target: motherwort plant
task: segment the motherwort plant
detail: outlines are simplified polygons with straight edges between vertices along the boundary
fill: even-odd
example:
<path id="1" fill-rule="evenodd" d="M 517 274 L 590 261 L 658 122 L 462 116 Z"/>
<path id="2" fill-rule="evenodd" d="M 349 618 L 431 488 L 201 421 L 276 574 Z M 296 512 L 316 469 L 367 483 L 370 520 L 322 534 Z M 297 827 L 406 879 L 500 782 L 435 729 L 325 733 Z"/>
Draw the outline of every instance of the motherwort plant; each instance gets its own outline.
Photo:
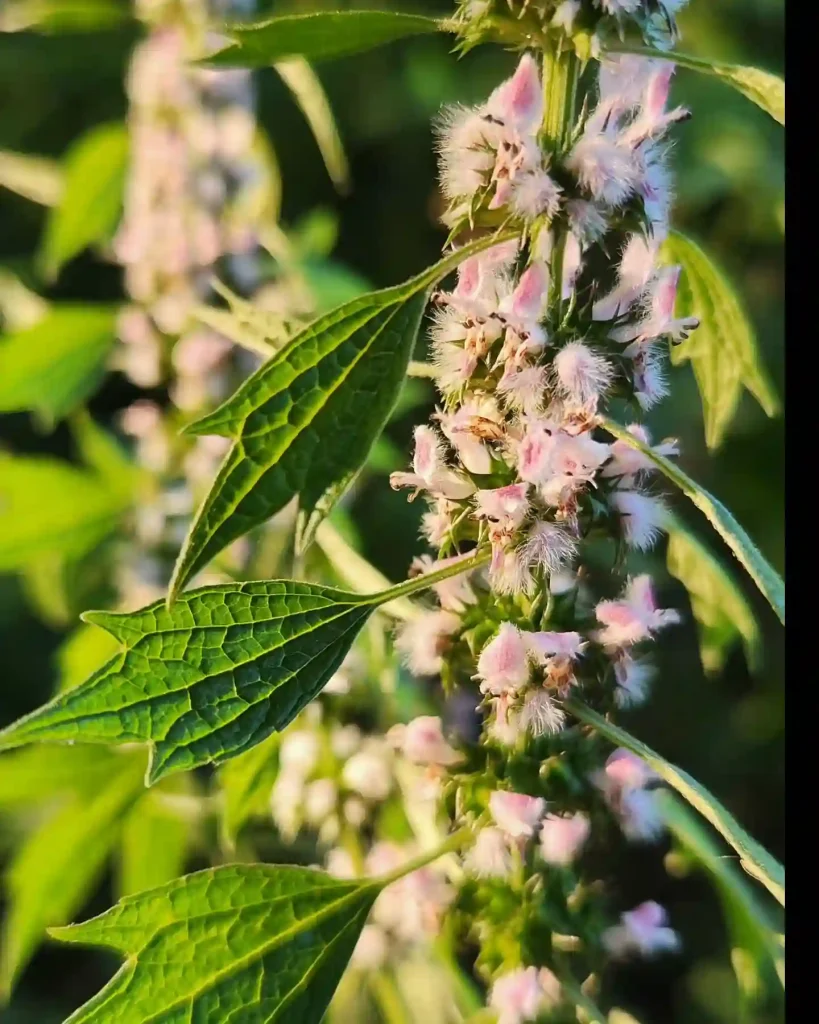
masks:
<path id="1" fill-rule="evenodd" d="M 684 941 L 650 891 L 636 907 L 619 902 L 610 867 L 617 843 L 657 844 L 669 828 L 689 859 L 714 875 L 752 930 L 736 940 L 739 987 L 756 999 L 769 969 L 782 978 L 779 930 L 672 789 L 704 815 L 738 854 L 743 868 L 784 904 L 784 871 L 698 783 L 615 724 L 619 712 L 647 700 L 655 671 L 651 649 L 682 617 L 662 604 L 649 574 L 629 568 L 668 532 L 745 614 L 734 583 L 672 516 L 666 479 L 703 512 L 784 622 L 783 584 L 730 513 L 679 468 L 676 440 L 652 440 L 644 418 L 669 392 L 677 352 L 687 353 L 728 291 L 703 253 L 671 230 L 673 140 L 691 114 L 669 99 L 676 64 L 716 73 L 783 121 L 781 82 L 760 71 L 716 64 L 674 52 L 681 0 L 469 0 L 447 21 L 375 10 L 290 15 L 224 28 L 229 44 L 206 58 L 213 68 L 259 67 L 294 54 L 339 56 L 409 34 L 454 31 L 461 51 L 491 41 L 516 51 L 516 67 L 478 107 L 447 107 L 436 122 L 446 238 L 442 261 L 401 285 L 356 297 L 303 327 L 213 411 L 197 408 L 222 385 L 223 346 L 196 332 L 170 349 L 177 406 L 205 414 L 185 428 L 190 436 L 219 439 L 221 465 L 188 530 L 165 598 L 131 613 L 88 612 L 121 645 L 116 655 L 86 681 L 0 732 L 0 746 L 67 741 L 149 745 L 148 786 L 181 771 L 217 762 L 228 810 L 266 786 L 265 803 L 284 842 L 312 832 L 327 870 L 253 863 L 223 864 L 130 896 L 98 918 L 57 931 L 60 938 L 113 945 L 128 958 L 116 978 L 72 1021 L 172 1019 L 319 1022 L 346 967 L 381 977 L 419 948 L 473 974 L 458 1012 L 483 1018 L 503 1024 L 611 1020 L 610 969 L 618 960 L 674 953 Z M 190 108 L 191 84 L 177 62 L 181 36 L 161 30 L 133 67 L 134 133 L 155 133 L 161 157 L 133 170 L 127 215 L 116 244 L 135 301 L 123 340 L 132 379 L 149 385 L 146 343 L 158 332 L 179 334 L 202 267 L 253 246 L 252 224 L 226 236 L 207 206 L 224 204 L 233 188 L 212 164 L 238 178 L 252 140 L 240 101 L 245 79 L 197 79 L 216 115 Z M 347 549 L 346 591 L 325 585 L 327 573 L 304 559 L 316 539 L 333 566 L 340 547 L 324 520 L 364 465 L 410 371 L 435 379 L 439 401 L 429 422 L 416 426 L 411 469 L 393 473 L 389 483 L 425 505 L 421 529 L 429 548 L 400 585 L 378 589 L 372 567 Z M 364 678 L 352 642 L 375 612 L 395 616 L 394 651 L 412 675 L 431 681 L 424 713 L 402 716 L 391 696 L 357 707 L 338 700 Z M 245 581 L 209 575 L 220 552 L 295 505 L 294 565 L 312 578 Z M 194 136 L 208 151 L 195 158 L 166 132 L 169 101 L 181 125 L 198 118 Z M 426 307 L 430 306 L 429 362 L 410 362 Z M 766 392 L 750 351 L 738 375 L 765 405 Z M 265 328 L 261 312 L 246 304 L 239 327 Z M 135 435 L 149 430 L 148 409 L 129 409 Z M 388 1020 L 398 1019 L 394 991 L 381 1005 Z M 745 629 L 722 608 L 729 638 Z M 182 158 L 198 164 L 194 194 Z"/>

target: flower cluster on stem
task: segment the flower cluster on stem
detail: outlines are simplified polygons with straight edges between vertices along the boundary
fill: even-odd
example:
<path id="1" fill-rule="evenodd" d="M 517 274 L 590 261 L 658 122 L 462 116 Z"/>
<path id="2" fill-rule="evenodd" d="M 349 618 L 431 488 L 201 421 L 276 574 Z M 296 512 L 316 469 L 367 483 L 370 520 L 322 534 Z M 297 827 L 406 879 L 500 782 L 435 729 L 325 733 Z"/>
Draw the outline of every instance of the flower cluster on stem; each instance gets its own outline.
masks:
<path id="1" fill-rule="evenodd" d="M 540 18 L 551 17 L 542 55 L 525 51 L 514 72 L 479 107 L 445 111 L 439 124 L 441 183 L 451 241 L 500 224 L 517 235 L 462 262 L 454 289 L 435 294 L 430 353 L 441 402 L 431 422 L 416 429 L 412 471 L 393 474 L 391 483 L 427 500 L 422 534 L 437 553 L 436 567 L 478 549 L 491 553 L 488 567 L 452 578 L 436 588 L 437 605 L 400 630 L 396 643 L 411 671 L 472 692 L 481 725 L 478 743 L 461 742 L 462 760 L 438 757 L 449 778 L 444 795 L 453 820 L 474 824 L 474 843 L 464 857 L 466 880 L 455 902 L 480 950 L 478 964 L 490 986 L 489 1005 L 509 1024 L 532 1021 L 562 1000 L 561 975 L 596 976 L 609 958 L 673 950 L 678 942 L 662 908 L 650 901 L 616 918 L 594 879 L 586 876 L 587 854 L 617 826 L 628 841 L 651 842 L 663 834 L 651 769 L 627 750 L 607 755 L 597 739 L 572 722 L 571 699 L 584 699 L 606 713 L 644 701 L 654 671 L 647 652 L 658 633 L 680 620 L 675 610 L 660 608 L 650 577 L 622 573 L 629 552 L 647 552 L 658 542 L 667 508 L 651 483 L 653 464 L 631 446 L 606 434 L 600 419 L 614 399 L 631 405 L 635 420 L 667 394 L 665 354 L 697 327 L 697 321 L 674 316 L 680 268 L 660 262 L 672 202 L 669 131 L 689 113 L 668 103 L 673 63 L 623 55 L 602 58 L 594 90 L 580 106 L 575 34 L 591 17 L 598 32 L 609 17 L 622 29 L 630 18 L 642 29 L 664 16 L 669 34 L 679 3 L 602 2 L 537 6 Z M 646 427 L 637 421 L 627 429 L 649 445 Z M 670 439 L 655 449 L 668 457 L 678 453 Z M 450 751 L 450 742 L 437 735 L 431 748 Z"/>

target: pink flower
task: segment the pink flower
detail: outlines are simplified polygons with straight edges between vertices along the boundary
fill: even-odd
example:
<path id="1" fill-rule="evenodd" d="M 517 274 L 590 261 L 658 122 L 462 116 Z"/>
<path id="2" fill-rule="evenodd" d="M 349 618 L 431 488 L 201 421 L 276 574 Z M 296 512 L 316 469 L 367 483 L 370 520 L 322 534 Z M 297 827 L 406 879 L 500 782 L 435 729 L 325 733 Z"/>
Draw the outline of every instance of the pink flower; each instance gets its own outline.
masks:
<path id="1" fill-rule="evenodd" d="M 528 683 L 530 670 L 526 644 L 520 631 L 510 623 L 506 622 L 501 625 L 497 634 L 482 650 L 478 660 L 476 678 L 481 680 L 480 689 L 482 693 L 488 693 L 498 696 L 505 694 L 514 694 Z"/>
<path id="2" fill-rule="evenodd" d="M 668 519 L 667 508 L 662 500 L 650 494 L 636 490 L 617 489 L 610 495 L 610 503 L 619 515 L 622 532 L 628 546 L 639 551 L 647 551 L 652 548 L 667 525 Z"/>
<path id="3" fill-rule="evenodd" d="M 576 858 L 587 839 L 590 831 L 590 823 L 588 817 L 580 812 L 564 817 L 548 814 L 542 824 L 539 838 L 540 854 L 547 863 L 557 865 L 568 865 Z"/>
<path id="4" fill-rule="evenodd" d="M 668 926 L 668 916 L 664 908 L 655 902 L 648 901 L 621 915 L 620 924 L 608 929 L 603 936 L 604 943 L 611 955 L 617 958 L 626 958 L 632 955 L 649 957 L 662 952 L 672 952 L 679 949 L 680 943 L 678 934 Z"/>
<path id="5" fill-rule="evenodd" d="M 615 648 L 628 646 L 649 638 L 658 630 L 681 620 L 676 610 L 660 610 L 656 606 L 649 575 L 642 575 L 629 581 L 622 599 L 617 601 L 603 601 L 598 604 L 595 611 L 597 618 L 605 628 L 597 633 L 597 640 L 605 646 Z"/>
<path id="6" fill-rule="evenodd" d="M 560 999 L 560 985 L 553 973 L 546 968 L 538 968 L 532 966 L 514 970 L 495 978 L 489 996 L 489 1005 L 497 1014 L 497 1024 L 526 1024 L 535 1020 L 542 1011 L 555 1004 Z"/>
<path id="7" fill-rule="evenodd" d="M 441 719 L 436 716 L 419 716 L 405 725 L 401 724 L 394 726 L 389 730 L 388 737 L 401 751 L 406 758 L 415 764 L 428 765 L 452 765 L 461 759 L 461 755 L 448 744 L 443 735 Z"/>
<path id="8" fill-rule="evenodd" d="M 533 262 L 522 274 L 513 292 L 501 300 L 500 311 L 506 323 L 505 340 L 497 361 L 519 367 L 531 355 L 541 351 L 547 340 L 545 332 L 539 323 L 548 288 L 548 271 L 541 262 Z"/>
<path id="9" fill-rule="evenodd" d="M 454 412 L 437 414 L 443 432 L 457 452 L 461 461 L 468 472 L 479 475 L 488 475 L 492 469 L 492 453 L 485 443 L 486 438 L 497 440 L 504 436 L 501 416 L 494 402 L 473 400 L 465 403 Z"/>
<path id="10" fill-rule="evenodd" d="M 539 662 L 543 663 L 554 658 L 573 660 L 579 657 L 587 645 L 580 634 L 574 631 L 556 632 L 543 631 L 523 634 L 530 654 Z"/>
<path id="11" fill-rule="evenodd" d="M 625 441 L 617 439 L 610 447 L 610 459 L 602 470 L 602 476 L 609 478 L 621 478 L 629 484 L 640 474 L 654 472 L 657 467 L 648 457 Z M 679 447 L 676 440 L 670 439 L 652 447 L 654 452 L 666 457 L 679 455 Z M 646 428 L 638 424 L 631 424 L 627 429 L 631 434 L 645 445 L 650 447 L 650 437 Z"/>
<path id="12" fill-rule="evenodd" d="M 524 53 L 513 75 L 496 88 L 490 96 L 486 104 L 486 109 L 489 114 L 506 122 L 523 132 L 537 130 L 542 118 L 543 96 L 538 66 L 533 56 Z"/>
<path id="13" fill-rule="evenodd" d="M 531 837 L 544 813 L 546 805 L 544 800 L 524 794 L 499 790 L 495 790 L 491 795 L 489 801 L 489 810 L 497 826 L 512 839 Z"/>
<path id="14" fill-rule="evenodd" d="M 448 646 L 449 638 L 461 628 L 461 620 L 459 615 L 451 611 L 440 610 L 425 612 L 402 625 L 396 637 L 395 646 L 402 655 L 406 665 L 413 674 L 419 676 L 433 676 L 440 673 L 442 666 L 441 655 Z"/>
<path id="15" fill-rule="evenodd" d="M 679 265 L 660 268 L 649 288 L 645 315 L 640 322 L 636 340 L 639 342 L 669 335 L 674 342 L 683 342 L 699 325 L 699 320 L 695 317 L 674 319 L 674 310 L 681 268 Z"/>
<path id="16" fill-rule="evenodd" d="M 530 486 L 526 483 L 518 483 L 495 489 L 478 491 L 475 496 L 476 511 L 474 518 L 488 522 L 489 537 L 493 551 L 493 570 L 496 571 L 503 559 L 504 549 L 527 516 L 529 509 L 527 494 Z"/>
<path id="17" fill-rule="evenodd" d="M 623 651 L 614 664 L 615 676 L 617 684 L 615 695 L 615 701 L 618 707 L 625 708 L 638 706 L 646 699 L 650 683 L 655 673 L 654 667 L 646 661 L 637 661 Z"/>
<path id="18" fill-rule="evenodd" d="M 475 491 L 474 484 L 445 466 L 439 438 L 433 429 L 423 424 L 415 428 L 415 452 L 413 460 L 413 473 L 395 472 L 391 474 L 390 483 L 393 488 L 412 487 L 416 489 L 415 493 L 422 489 L 427 489 L 433 495 L 455 500 L 466 498 Z"/>
<path id="19" fill-rule="evenodd" d="M 653 791 L 645 787 L 658 777 L 643 760 L 625 749 L 618 749 L 607 760 L 604 770 L 595 780 L 612 812 L 616 815 L 626 838 L 635 842 L 651 842 L 659 838 L 664 829 L 664 821 Z"/>
<path id="20" fill-rule="evenodd" d="M 508 878 L 512 870 L 512 859 L 508 840 L 502 831 L 495 827 L 489 826 L 479 830 L 474 843 L 467 853 L 465 859 L 465 866 L 468 872 L 480 878 Z"/>
<path id="21" fill-rule="evenodd" d="M 576 340 L 564 346 L 555 357 L 553 365 L 555 370 L 557 391 L 570 401 L 592 412 L 596 411 L 599 399 L 605 394 L 613 379 L 613 369 L 606 359 L 596 353 L 582 342 Z"/>

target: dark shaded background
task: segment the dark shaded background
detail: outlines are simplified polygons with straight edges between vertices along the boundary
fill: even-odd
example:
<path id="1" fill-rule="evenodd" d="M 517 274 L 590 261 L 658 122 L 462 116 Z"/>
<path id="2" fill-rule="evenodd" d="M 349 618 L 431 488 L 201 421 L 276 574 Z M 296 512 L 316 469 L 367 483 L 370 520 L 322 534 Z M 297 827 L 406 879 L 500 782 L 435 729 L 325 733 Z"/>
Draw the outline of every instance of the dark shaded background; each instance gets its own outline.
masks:
<path id="1" fill-rule="evenodd" d="M 486 46 L 458 61 L 449 53 L 447 39 L 424 37 L 320 67 L 350 158 L 354 190 L 344 199 L 334 194 L 305 123 L 284 87 L 272 71 L 258 75 L 262 121 L 277 148 L 284 182 L 284 222 L 290 225 L 319 205 L 337 211 L 340 226 L 336 257 L 378 286 L 397 283 L 435 260 L 445 237 L 434 222 L 438 205 L 430 122 L 442 102 L 480 100 L 513 65 L 513 56 Z M 675 157 L 678 176 L 677 227 L 699 240 L 725 266 L 745 298 L 768 369 L 783 396 L 783 130 L 765 114 L 717 81 L 680 71 L 672 99 L 690 107 L 696 116 L 678 130 Z M 773 854 L 784 857 L 782 633 L 765 601 L 745 586 L 765 634 L 763 667 L 753 679 L 738 648 L 719 677 L 703 678 L 693 625 L 669 632 L 658 647 L 662 668 L 650 706 L 631 716 L 631 729 L 707 785 Z M 59 156 L 77 135 L 100 122 L 124 116 L 123 69 L 136 34 L 124 29 L 104 33 L 48 37 L 26 34 L 0 36 L 0 148 Z M 644 1024 L 726 1024 L 735 1020 L 728 946 L 719 909 L 706 881 L 668 879 L 657 851 L 636 852 L 632 847 L 617 866 L 625 902 L 653 896 L 668 905 L 687 942 L 684 957 L 622 974 L 622 1005 L 634 1007 Z M 699 399 L 689 366 L 674 372 L 674 396 L 651 416 L 654 436 L 680 436 L 686 470 L 727 504 L 778 570 L 783 562 L 783 421 L 769 421 L 748 395 L 720 452 L 709 454 L 704 447 Z M 693 0 L 682 19 L 685 50 L 782 71 L 784 6 L 777 0 Z M 53 654 L 62 636 L 34 618 L 14 577 L 0 579 L 0 723 L 4 724 L 48 698 L 53 684 Z M 9 1024 L 58 1022 L 108 976 L 112 962 L 99 953 L 51 948 L 43 949 L 28 968 L 11 1008 L 0 1012 Z M 400 579 L 415 552 L 418 509 L 388 488 L 384 477 L 372 477 L 354 496 L 350 508 L 363 537 L 364 553 L 391 578 Z M 0 261 L 33 281 L 30 260 L 43 225 L 43 208 L 0 190 Z M 47 297 L 115 301 L 121 294 L 119 271 L 86 254 L 69 265 Z M 18 452 L 71 452 L 67 432 L 39 433 L 27 414 L 0 417 L 0 444 Z M 136 395 L 122 378 L 110 377 L 90 407 L 105 422 Z M 389 427 L 391 440 L 406 452 L 413 423 L 426 414 L 418 409 Z M 665 578 L 670 602 L 687 608 L 684 589 Z M 108 906 L 110 895 L 102 891 L 93 908 Z"/>

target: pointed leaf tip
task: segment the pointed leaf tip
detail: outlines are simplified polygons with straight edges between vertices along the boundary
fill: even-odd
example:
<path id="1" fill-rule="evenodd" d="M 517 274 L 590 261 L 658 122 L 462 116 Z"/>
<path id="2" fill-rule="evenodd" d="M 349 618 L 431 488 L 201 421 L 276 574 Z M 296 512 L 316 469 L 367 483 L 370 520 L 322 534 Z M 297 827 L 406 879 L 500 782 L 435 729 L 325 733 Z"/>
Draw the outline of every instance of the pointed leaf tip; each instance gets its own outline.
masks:
<path id="1" fill-rule="evenodd" d="M 306 327 L 241 385 L 237 392 L 213 413 L 191 425 L 194 433 L 217 433 L 235 438 L 206 497 L 196 513 L 174 570 L 172 590 L 175 595 L 190 577 L 233 541 L 272 517 L 297 496 L 307 530 L 300 531 L 300 542 L 311 539 L 315 530 L 363 466 L 398 399 L 425 308 L 429 289 L 469 256 L 513 237 L 512 232 L 497 233 L 463 247 L 401 285 L 360 296 L 331 310 Z"/>

